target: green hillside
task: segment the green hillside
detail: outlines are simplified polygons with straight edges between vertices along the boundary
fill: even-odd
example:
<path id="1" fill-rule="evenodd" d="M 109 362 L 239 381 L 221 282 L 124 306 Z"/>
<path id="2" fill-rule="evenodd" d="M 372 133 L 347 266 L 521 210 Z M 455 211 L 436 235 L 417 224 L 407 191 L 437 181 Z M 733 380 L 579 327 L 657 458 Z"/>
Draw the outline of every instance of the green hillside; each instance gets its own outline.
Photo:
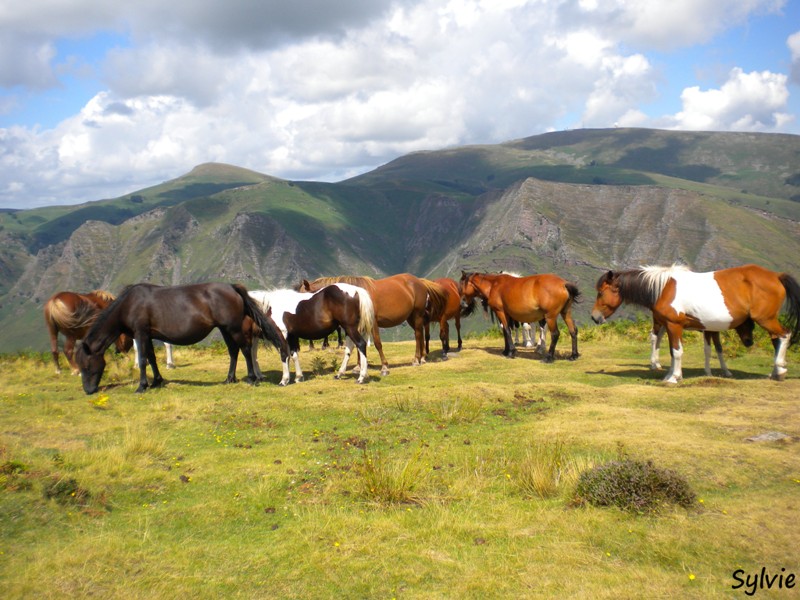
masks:
<path id="1" fill-rule="evenodd" d="M 633 129 L 608 129 L 555 132 L 495 145 L 469 146 L 408 154 L 360 176 L 339 183 L 291 182 L 230 165 L 202 164 L 181 177 L 116 198 L 70 206 L 0 211 L 0 350 L 46 346 L 40 308 L 58 290 L 119 289 L 138 280 L 166 284 L 212 280 L 239 281 L 252 288 L 295 286 L 302 278 L 346 273 L 379 276 L 408 271 L 424 277 L 459 276 L 461 269 L 555 272 L 579 282 L 586 296 L 601 269 L 680 261 L 700 270 L 751 262 L 800 274 L 800 137 L 788 135 L 680 132 Z"/>

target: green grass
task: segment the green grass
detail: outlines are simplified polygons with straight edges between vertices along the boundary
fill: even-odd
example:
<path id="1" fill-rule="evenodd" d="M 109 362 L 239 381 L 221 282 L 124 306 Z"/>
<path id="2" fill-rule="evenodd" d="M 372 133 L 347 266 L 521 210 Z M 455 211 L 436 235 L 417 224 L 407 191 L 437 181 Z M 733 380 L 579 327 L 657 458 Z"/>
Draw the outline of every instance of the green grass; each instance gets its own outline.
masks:
<path id="1" fill-rule="evenodd" d="M 277 354 L 262 352 L 260 362 L 270 380 L 258 386 L 222 385 L 228 358 L 218 345 L 176 349 L 177 370 L 163 372 L 170 384 L 138 395 L 131 357 L 112 357 L 99 395 L 85 396 L 77 377 L 55 375 L 45 353 L 0 356 L 0 579 L 6 598 L 84 596 L 116 598 L 231 597 L 353 598 L 730 597 L 734 569 L 800 572 L 796 552 L 796 500 L 800 482 L 800 455 L 794 442 L 752 443 L 745 439 L 770 430 L 800 437 L 798 352 L 790 352 L 789 379 L 783 383 L 768 381 L 772 348 L 761 338 L 751 350 L 730 353 L 731 380 L 703 377 L 701 339 L 689 338 L 684 359 L 686 382 L 667 388 L 648 369 L 649 349 L 641 325 L 597 329 L 581 341 L 582 358 L 575 362 L 560 359 L 549 365 L 525 348 L 514 361 L 502 357 L 499 337 L 468 337 L 463 351 L 442 363 L 437 340 L 428 364 L 411 368 L 412 342 L 384 343 L 392 373 L 381 378 L 370 347 L 370 383 L 359 387 L 352 378 L 333 380 L 334 350 L 301 353 L 308 381 L 280 389 Z M 669 507 L 655 515 L 633 515 L 617 509 L 573 505 L 577 474 L 621 455 L 648 461 L 684 476 L 700 499 L 689 509 Z"/>

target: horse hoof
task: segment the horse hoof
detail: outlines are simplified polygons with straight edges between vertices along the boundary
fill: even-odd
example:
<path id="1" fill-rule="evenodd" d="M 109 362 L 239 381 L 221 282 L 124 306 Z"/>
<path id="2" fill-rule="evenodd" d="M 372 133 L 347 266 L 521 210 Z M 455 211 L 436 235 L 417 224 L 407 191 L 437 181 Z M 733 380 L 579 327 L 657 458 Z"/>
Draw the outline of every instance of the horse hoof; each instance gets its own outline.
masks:
<path id="1" fill-rule="evenodd" d="M 577 360 L 579 358 L 580 354 L 575 353 L 577 354 L 572 354 L 568 359 L 568 360 L 573 361 Z"/>
<path id="2" fill-rule="evenodd" d="M 774 380 L 775 381 L 781 382 L 785 381 L 787 372 L 783 372 L 781 373 L 772 373 L 770 377 L 770 379 Z"/>
<path id="3" fill-rule="evenodd" d="M 555 362 L 554 356 L 548 355 L 547 355 L 543 357 L 542 362 L 549 364 Z"/>
<path id="4" fill-rule="evenodd" d="M 305 380 L 304 376 L 300 376 L 295 378 L 295 383 L 297 383 L 305 381 Z"/>
<path id="5" fill-rule="evenodd" d="M 342 375 L 339 373 L 338 373 L 334 375 L 334 379 L 336 380 L 340 380 Z"/>
<path id="6" fill-rule="evenodd" d="M 446 361 L 450 359 L 449 358 L 448 355 L 444 354 L 443 354 L 441 358 L 442 361 Z"/>
<path id="7" fill-rule="evenodd" d="M 386 367 L 382 367 L 380 374 L 383 376 L 388 376 L 389 372 L 389 369 Z"/>

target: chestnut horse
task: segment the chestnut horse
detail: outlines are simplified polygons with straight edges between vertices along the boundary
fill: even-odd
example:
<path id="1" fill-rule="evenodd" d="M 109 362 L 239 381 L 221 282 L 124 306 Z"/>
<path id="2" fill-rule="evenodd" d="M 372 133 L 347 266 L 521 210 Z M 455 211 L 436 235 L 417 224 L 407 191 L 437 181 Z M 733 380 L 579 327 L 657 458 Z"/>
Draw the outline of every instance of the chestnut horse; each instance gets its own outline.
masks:
<path id="1" fill-rule="evenodd" d="M 77 340 L 84 337 L 100 312 L 114 300 L 114 296 L 108 292 L 101 290 L 96 290 L 85 294 L 69 291 L 62 291 L 53 295 L 44 305 L 44 316 L 50 339 L 51 351 L 57 374 L 61 372 L 58 349 L 58 333 L 64 334 L 65 339 L 63 352 L 72 370 L 72 374 L 77 375 L 80 371 L 74 359 L 74 346 Z M 123 334 L 115 340 L 116 348 L 119 352 L 126 352 L 131 348 L 132 340 Z"/>
<path id="2" fill-rule="evenodd" d="M 442 348 L 442 360 L 447 360 L 450 351 L 449 338 L 449 320 L 454 318 L 457 335 L 457 353 L 462 349 L 461 326 L 461 299 L 457 281 L 450 278 L 440 278 L 434 280 L 444 291 L 446 295 L 446 301 L 445 306 L 438 320 L 440 337 Z M 430 328 L 431 319 L 430 315 L 426 315 L 425 324 L 425 348 L 426 354 L 429 354 Z"/>
<path id="3" fill-rule="evenodd" d="M 624 302 L 651 308 L 655 325 L 666 327 L 672 357 L 670 370 L 664 378 L 665 382 L 674 384 L 682 379 L 683 329 L 717 332 L 735 328 L 746 344 L 755 322 L 769 332 L 775 350 L 774 367 L 770 378 L 781 381 L 786 377 L 786 350 L 800 335 L 800 285 L 791 275 L 771 271 L 757 265 L 747 265 L 700 274 L 671 267 L 643 267 L 619 272 L 609 271 L 599 278 L 596 286 L 597 296 L 592 312 L 594 322 L 602 323 Z M 778 315 L 785 301 L 788 309 L 788 329 L 779 322 Z"/>
<path id="4" fill-rule="evenodd" d="M 316 291 L 330 284 L 344 282 L 366 289 L 370 294 L 375 312 L 375 323 L 372 333 L 373 340 L 381 360 L 381 375 L 389 375 L 388 362 L 383 351 L 379 328 L 395 327 L 406 321 L 415 332 L 416 348 L 412 366 L 422 365 L 426 360 L 426 353 L 424 339 L 424 329 L 426 313 L 430 319 L 438 321 L 447 301 L 445 291 L 435 282 L 406 273 L 379 279 L 368 277 L 355 277 L 345 276 L 320 278 L 312 282 L 304 280 L 300 287 L 300 291 Z"/>
<path id="5" fill-rule="evenodd" d="M 557 319 L 560 314 L 566 324 L 572 339 L 572 350 L 569 360 L 574 360 L 579 357 L 577 341 L 577 329 L 571 314 L 572 307 L 580 295 L 577 286 L 554 274 L 546 274 L 517 277 L 505 274 L 467 273 L 462 271 L 460 282 L 463 306 L 468 307 L 478 297 L 483 298 L 485 311 L 489 306 L 502 325 L 505 343 L 503 355 L 512 358 L 517 354 L 511 334 L 511 321 L 534 322 L 545 319 L 551 335 L 551 343 L 548 352 L 543 358 L 544 362 L 552 362 L 555 357 L 555 350 L 560 334 L 558 328 Z"/>
<path id="6" fill-rule="evenodd" d="M 290 353 L 295 363 L 295 382 L 304 380 L 298 356 L 300 339 L 319 339 L 343 327 L 347 336 L 347 343 L 342 364 L 336 379 L 344 375 L 353 346 L 357 347 L 360 360 L 360 369 L 357 383 L 364 383 L 367 376 L 367 343 L 374 325 L 374 309 L 370 296 L 365 289 L 343 283 L 323 287 L 319 292 L 305 293 L 292 290 L 250 291 L 249 295 L 257 302 L 265 313 L 271 311 L 276 323 L 286 338 Z M 288 385 L 290 378 L 288 357 L 283 366 L 283 375 L 280 385 Z M 254 367 L 257 377 L 261 375 L 256 356 L 256 344 L 252 349 Z"/>
<path id="7" fill-rule="evenodd" d="M 272 319 L 262 313 L 243 286 L 237 284 L 209 283 L 168 287 L 141 283 L 127 287 L 118 298 L 101 313 L 76 351 L 76 361 L 81 371 L 84 391 L 88 394 L 96 393 L 105 367 L 104 351 L 122 333 L 134 337 L 141 351 L 139 357 L 140 378 L 137 393 L 144 392 L 148 386 L 146 367 L 149 362 L 153 373 L 153 387 L 160 386 L 164 381 L 157 367 L 152 340 L 157 339 L 177 345 L 189 345 L 201 341 L 215 328 L 219 328 L 228 350 L 230 362 L 226 383 L 236 382 L 235 373 L 239 349 L 245 355 L 248 374 L 244 381 L 255 382 L 251 352 L 251 341 L 243 332 L 244 317 L 252 319 L 259 329 L 261 337 L 272 344 L 281 351 L 281 359 L 285 362 L 288 352 L 286 342 Z"/>

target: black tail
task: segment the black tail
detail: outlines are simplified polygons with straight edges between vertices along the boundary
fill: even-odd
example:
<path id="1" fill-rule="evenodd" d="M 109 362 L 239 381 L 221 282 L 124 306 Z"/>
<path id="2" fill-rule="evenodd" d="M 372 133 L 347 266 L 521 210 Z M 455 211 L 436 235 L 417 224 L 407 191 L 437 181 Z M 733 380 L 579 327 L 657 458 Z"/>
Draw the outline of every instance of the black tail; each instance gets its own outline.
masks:
<path id="1" fill-rule="evenodd" d="M 783 285 L 786 291 L 787 323 L 791 332 L 790 345 L 796 342 L 800 336 L 800 284 L 789 274 L 784 273 L 779 276 L 779 279 Z"/>
<path id="2" fill-rule="evenodd" d="M 286 340 L 272 319 L 263 313 L 259 306 L 249 295 L 246 288 L 240 284 L 232 284 L 232 286 L 241 297 L 244 303 L 244 313 L 254 321 L 260 330 L 262 339 L 271 344 L 281 352 L 281 356 L 288 356 L 289 352 Z"/>
<path id="3" fill-rule="evenodd" d="M 572 302 L 577 304 L 581 295 L 580 291 L 575 284 L 571 283 L 566 283 L 565 285 L 568 291 L 570 298 Z"/>

